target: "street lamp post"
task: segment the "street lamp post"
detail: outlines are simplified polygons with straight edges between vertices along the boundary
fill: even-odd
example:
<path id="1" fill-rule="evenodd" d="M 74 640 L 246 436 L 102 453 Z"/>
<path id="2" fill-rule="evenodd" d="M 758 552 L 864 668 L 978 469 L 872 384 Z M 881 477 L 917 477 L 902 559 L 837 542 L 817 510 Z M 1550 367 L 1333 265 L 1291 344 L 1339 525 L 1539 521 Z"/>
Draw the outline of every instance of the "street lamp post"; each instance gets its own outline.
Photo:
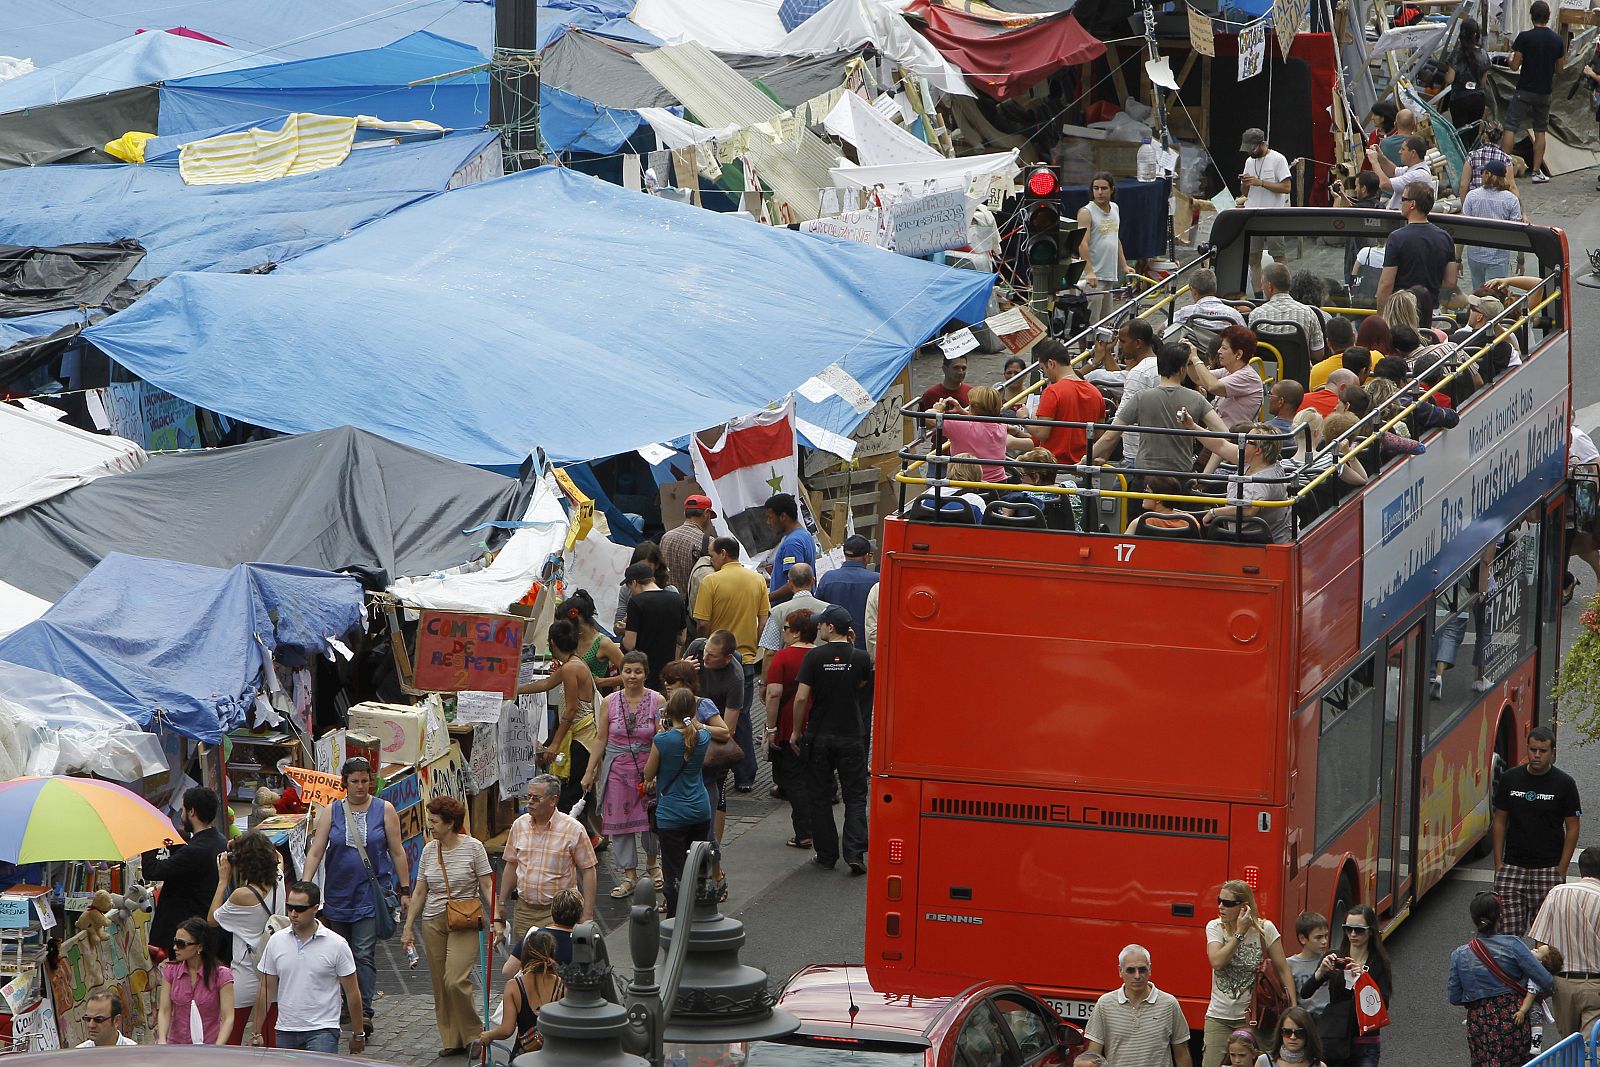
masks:
<path id="1" fill-rule="evenodd" d="M 745 936 L 742 922 L 719 914 L 716 886 L 708 879 L 712 864 L 711 845 L 701 841 L 690 848 L 681 885 L 694 887 L 693 893 L 681 893 L 677 915 L 662 922 L 656 909 L 654 883 L 643 879 L 634 890 L 629 939 L 634 975 L 619 988 L 620 1004 L 603 996 L 611 975 L 604 944 L 594 923 L 580 924 L 573 932 L 573 964 L 561 971 L 568 990 L 565 998 L 540 1010 L 539 1027 L 546 1043 L 537 1060 L 519 1057 L 516 1067 L 644 1067 L 640 1056 L 652 1067 L 664 1067 L 666 1044 L 717 1044 L 766 1040 L 791 1033 L 800 1026 L 797 1018 L 775 1005 L 764 971 L 738 962 Z M 668 943 L 665 956 L 657 966 L 663 933 Z"/>

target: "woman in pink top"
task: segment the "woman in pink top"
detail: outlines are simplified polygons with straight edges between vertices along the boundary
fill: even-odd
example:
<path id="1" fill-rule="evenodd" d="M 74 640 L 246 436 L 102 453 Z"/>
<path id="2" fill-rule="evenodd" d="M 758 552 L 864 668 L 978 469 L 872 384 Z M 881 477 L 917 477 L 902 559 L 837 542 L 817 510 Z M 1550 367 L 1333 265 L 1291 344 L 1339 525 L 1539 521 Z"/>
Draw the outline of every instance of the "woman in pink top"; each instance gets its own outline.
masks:
<path id="1" fill-rule="evenodd" d="M 1006 424 L 947 419 L 943 422 L 942 432 L 949 445 L 947 455 L 969 454 L 981 462 L 984 481 L 994 483 L 1008 481 L 1007 468 L 988 461 L 1007 458 L 1008 446 L 1031 448 L 1035 442 L 1019 437 L 1013 438 Z M 1002 416 L 1002 402 L 999 393 L 990 386 L 977 386 L 970 391 L 966 412 L 971 415 L 997 417 Z M 934 407 L 936 411 L 959 414 L 962 410 L 954 400 L 946 399 Z"/>
<path id="2" fill-rule="evenodd" d="M 230 968 L 219 964 L 211 945 L 209 928 L 204 918 L 194 917 L 181 922 L 173 937 L 171 961 L 162 965 L 157 1036 L 157 1044 L 226 1044 L 232 1028 L 234 1016 L 233 978 Z M 191 1018 L 197 1012 L 203 1033 L 197 1037 L 192 1031 Z"/>

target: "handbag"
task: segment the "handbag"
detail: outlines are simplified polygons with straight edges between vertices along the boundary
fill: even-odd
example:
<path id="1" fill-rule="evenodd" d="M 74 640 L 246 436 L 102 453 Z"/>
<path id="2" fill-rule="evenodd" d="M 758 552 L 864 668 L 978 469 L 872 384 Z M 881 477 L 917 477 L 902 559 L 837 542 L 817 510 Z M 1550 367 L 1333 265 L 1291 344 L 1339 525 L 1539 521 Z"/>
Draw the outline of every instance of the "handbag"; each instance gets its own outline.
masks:
<path id="1" fill-rule="evenodd" d="M 482 930 L 486 927 L 481 899 L 477 896 L 466 899 L 457 899 L 453 898 L 448 879 L 448 875 L 442 851 L 442 844 L 436 843 L 436 853 L 447 898 L 446 907 L 446 928 L 450 931 Z"/>
<path id="2" fill-rule="evenodd" d="M 1290 1005 L 1289 993 L 1270 954 L 1264 953 L 1255 971 L 1248 1017 L 1250 1027 L 1260 1033 L 1275 1033 L 1281 1017 Z"/>
<path id="3" fill-rule="evenodd" d="M 1368 970 L 1358 978 L 1352 989 L 1358 1034 L 1363 1036 L 1388 1025 L 1390 1020 L 1380 988 Z"/>
<path id="4" fill-rule="evenodd" d="M 744 754 L 742 747 L 731 737 L 722 741 L 712 740 L 709 745 L 702 764 L 704 771 L 718 771 L 733 767 L 743 760 Z"/>
<path id="5" fill-rule="evenodd" d="M 400 906 L 398 895 L 379 880 L 367 852 L 364 840 L 356 835 L 354 819 L 347 803 L 340 801 L 344 806 L 347 843 L 352 844 L 360 855 L 368 877 L 373 899 L 376 939 L 387 940 L 393 937 L 399 925 L 396 915 Z"/>

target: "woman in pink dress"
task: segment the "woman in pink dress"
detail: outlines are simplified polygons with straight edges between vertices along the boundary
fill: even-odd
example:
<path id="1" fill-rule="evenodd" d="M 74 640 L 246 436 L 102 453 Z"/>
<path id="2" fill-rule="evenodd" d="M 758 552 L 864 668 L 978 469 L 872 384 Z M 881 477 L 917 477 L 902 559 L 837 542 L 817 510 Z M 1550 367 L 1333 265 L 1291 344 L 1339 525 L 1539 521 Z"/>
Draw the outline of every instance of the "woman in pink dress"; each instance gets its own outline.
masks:
<path id="1" fill-rule="evenodd" d="M 624 655 L 621 670 L 622 688 L 606 697 L 598 719 L 605 732 L 604 759 L 591 761 L 582 781 L 585 789 L 596 787 L 595 800 L 603 832 L 611 841 L 610 853 L 624 874 L 610 895 L 615 899 L 629 898 L 637 881 L 637 860 L 641 845 L 646 853 L 649 873 L 659 889 L 663 885 L 655 835 L 651 833 L 642 785 L 643 771 L 650 753 L 664 699 L 660 694 L 645 687 L 649 666 L 648 656 L 635 650 Z"/>
<path id="2" fill-rule="evenodd" d="M 157 1035 L 157 1044 L 226 1044 L 234 1021 L 233 977 L 230 968 L 219 964 L 211 944 L 209 927 L 203 918 L 195 917 L 181 922 L 173 937 L 171 962 L 162 963 Z M 193 1033 L 192 1016 L 197 1016 L 203 1033 Z"/>

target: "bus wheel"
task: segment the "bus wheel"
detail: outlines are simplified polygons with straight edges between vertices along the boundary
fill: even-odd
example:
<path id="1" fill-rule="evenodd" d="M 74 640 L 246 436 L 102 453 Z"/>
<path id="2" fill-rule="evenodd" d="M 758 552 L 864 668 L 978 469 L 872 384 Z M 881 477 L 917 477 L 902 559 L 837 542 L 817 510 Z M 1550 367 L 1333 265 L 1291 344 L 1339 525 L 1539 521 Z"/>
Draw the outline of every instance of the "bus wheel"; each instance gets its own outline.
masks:
<path id="1" fill-rule="evenodd" d="M 1333 912 L 1328 916 L 1330 927 L 1336 928 L 1341 925 L 1352 907 L 1360 903 L 1353 874 L 1347 866 L 1339 878 L 1335 894 Z"/>

